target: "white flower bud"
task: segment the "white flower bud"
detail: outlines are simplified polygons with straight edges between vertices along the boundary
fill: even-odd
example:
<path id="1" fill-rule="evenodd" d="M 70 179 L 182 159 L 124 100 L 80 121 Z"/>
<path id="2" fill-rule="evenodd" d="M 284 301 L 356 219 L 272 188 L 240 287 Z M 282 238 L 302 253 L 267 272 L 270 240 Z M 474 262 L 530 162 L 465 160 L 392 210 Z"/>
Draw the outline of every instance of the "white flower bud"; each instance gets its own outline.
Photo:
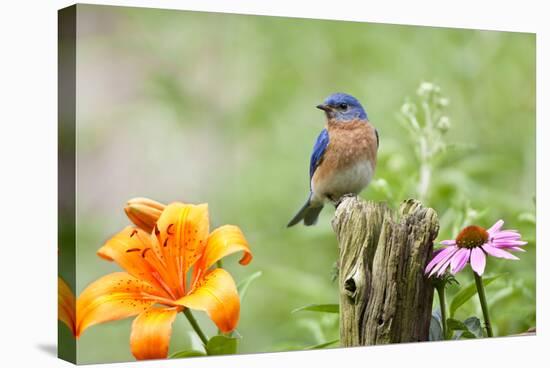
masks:
<path id="1" fill-rule="evenodd" d="M 433 84 L 429 82 L 422 82 L 419 87 L 417 91 L 417 93 L 419 96 L 423 96 L 428 94 L 434 90 L 434 84 Z"/>
<path id="2" fill-rule="evenodd" d="M 445 107 L 449 105 L 449 99 L 447 98 L 442 97 L 437 100 L 438 105 L 442 107 Z"/>
<path id="3" fill-rule="evenodd" d="M 415 104 L 409 102 L 405 102 L 402 106 L 401 109 L 401 113 L 406 116 L 414 116 L 416 113 L 416 105 L 413 105 Z"/>
<path id="4" fill-rule="evenodd" d="M 451 126 L 451 124 L 450 119 L 446 116 L 442 116 L 439 120 L 437 124 L 437 128 L 443 132 L 445 132 L 449 130 Z"/>

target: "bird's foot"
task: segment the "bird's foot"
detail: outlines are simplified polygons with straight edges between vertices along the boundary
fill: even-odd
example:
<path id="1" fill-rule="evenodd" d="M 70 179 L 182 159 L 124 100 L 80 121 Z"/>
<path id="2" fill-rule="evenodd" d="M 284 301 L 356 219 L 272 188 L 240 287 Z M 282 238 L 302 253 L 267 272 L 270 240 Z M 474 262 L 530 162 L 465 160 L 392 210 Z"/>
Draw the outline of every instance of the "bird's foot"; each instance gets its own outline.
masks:
<path id="1" fill-rule="evenodd" d="M 329 200 L 334 204 L 335 208 L 339 208 L 338 207 L 345 198 L 356 198 L 357 196 L 357 194 L 353 193 L 348 193 L 343 195 L 336 201 L 330 198 L 329 196 Z"/>

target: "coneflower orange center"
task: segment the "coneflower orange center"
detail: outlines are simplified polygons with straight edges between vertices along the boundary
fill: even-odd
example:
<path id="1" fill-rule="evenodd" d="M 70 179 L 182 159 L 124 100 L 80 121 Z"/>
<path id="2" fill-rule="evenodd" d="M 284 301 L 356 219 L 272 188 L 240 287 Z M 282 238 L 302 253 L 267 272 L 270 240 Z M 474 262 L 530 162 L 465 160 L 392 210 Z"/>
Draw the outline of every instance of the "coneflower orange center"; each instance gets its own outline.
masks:
<path id="1" fill-rule="evenodd" d="M 469 249 L 481 246 L 487 242 L 489 238 L 489 233 L 483 228 L 479 226 L 473 225 L 464 228 L 458 235 L 456 238 L 456 243 L 458 247 L 463 248 L 469 248 Z"/>

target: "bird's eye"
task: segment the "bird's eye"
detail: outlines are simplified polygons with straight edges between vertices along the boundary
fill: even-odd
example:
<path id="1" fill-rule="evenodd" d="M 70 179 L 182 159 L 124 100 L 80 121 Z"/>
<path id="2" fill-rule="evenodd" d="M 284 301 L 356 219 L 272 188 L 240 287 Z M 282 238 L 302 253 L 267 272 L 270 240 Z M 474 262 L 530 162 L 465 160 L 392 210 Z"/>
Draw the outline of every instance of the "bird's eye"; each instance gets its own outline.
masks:
<path id="1" fill-rule="evenodd" d="M 348 108 L 348 104 L 344 103 L 342 103 L 339 105 L 340 109 L 345 110 Z"/>

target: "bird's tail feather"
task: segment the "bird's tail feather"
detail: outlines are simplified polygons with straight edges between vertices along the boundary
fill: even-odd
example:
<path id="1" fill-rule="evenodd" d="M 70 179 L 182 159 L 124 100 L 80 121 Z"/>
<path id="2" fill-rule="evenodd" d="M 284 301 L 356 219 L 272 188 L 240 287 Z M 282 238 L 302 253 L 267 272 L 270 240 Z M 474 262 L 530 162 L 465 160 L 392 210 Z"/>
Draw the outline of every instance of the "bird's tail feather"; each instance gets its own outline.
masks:
<path id="1" fill-rule="evenodd" d="M 304 205 L 290 221 L 287 225 L 287 227 L 293 226 L 303 220 L 305 225 L 308 226 L 314 225 L 317 221 L 318 217 L 320 213 L 323 208 L 323 205 L 312 206 L 311 199 L 311 194 L 310 196 Z"/>

